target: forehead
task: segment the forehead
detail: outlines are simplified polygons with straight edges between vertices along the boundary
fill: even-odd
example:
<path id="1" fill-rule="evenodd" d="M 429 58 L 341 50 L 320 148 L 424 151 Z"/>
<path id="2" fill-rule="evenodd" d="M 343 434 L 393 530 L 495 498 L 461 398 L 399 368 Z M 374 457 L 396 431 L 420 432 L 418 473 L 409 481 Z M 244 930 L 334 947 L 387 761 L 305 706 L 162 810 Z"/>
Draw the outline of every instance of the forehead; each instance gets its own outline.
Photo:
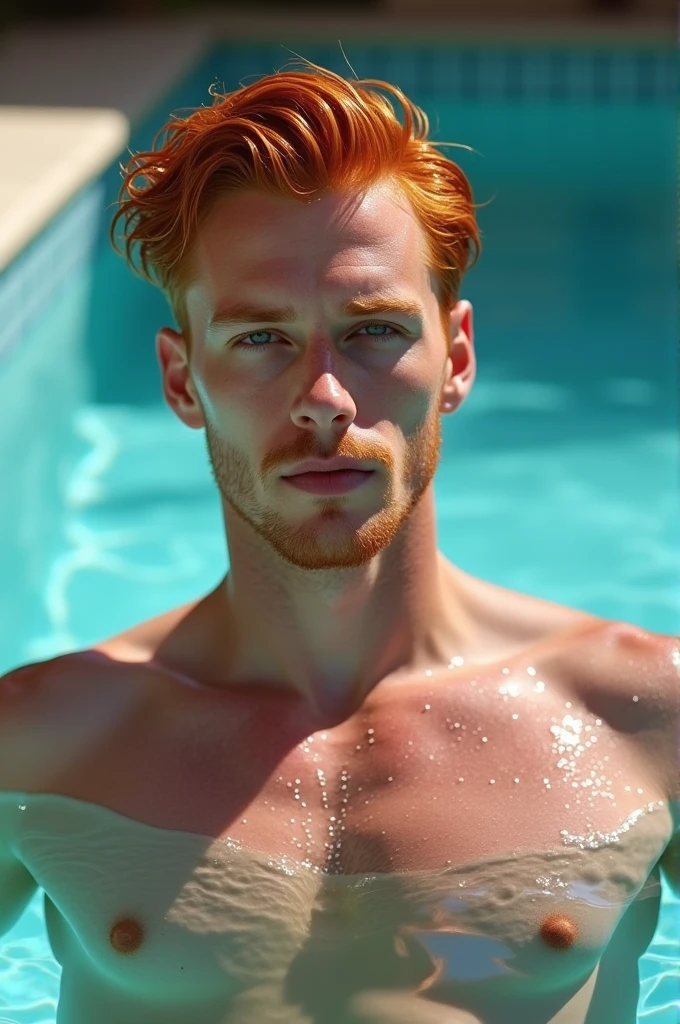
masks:
<path id="1" fill-rule="evenodd" d="M 341 287 L 362 287 L 369 271 L 371 284 L 398 284 L 430 288 L 424 233 L 407 197 L 400 191 L 382 184 L 352 195 L 332 195 L 308 203 L 246 190 L 217 200 L 200 227 L 192 253 L 191 281 L 187 296 L 196 291 L 207 301 L 241 286 Z"/>

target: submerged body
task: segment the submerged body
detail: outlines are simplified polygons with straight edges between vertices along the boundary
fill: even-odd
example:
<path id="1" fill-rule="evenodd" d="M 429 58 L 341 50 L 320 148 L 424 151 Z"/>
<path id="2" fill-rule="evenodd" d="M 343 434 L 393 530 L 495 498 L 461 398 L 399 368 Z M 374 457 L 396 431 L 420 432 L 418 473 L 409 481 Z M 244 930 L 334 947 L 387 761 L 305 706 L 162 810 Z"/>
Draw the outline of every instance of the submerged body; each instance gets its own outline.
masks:
<path id="1" fill-rule="evenodd" d="M 296 697 L 272 687 L 214 686 L 179 669 L 167 653 L 199 640 L 196 608 L 177 610 L 94 649 L 21 670 L 5 682 L 3 745 L 12 752 L 1 770 L 0 828 L 23 867 L 12 878 L 26 900 L 36 883 L 45 889 L 48 937 L 63 968 L 58 1024 L 315 1024 L 634 1024 L 638 997 L 637 962 L 653 937 L 660 898 L 660 863 L 673 832 L 671 745 L 675 692 L 659 685 L 659 658 L 673 658 L 673 647 L 630 626 L 608 622 L 476 582 L 487 604 L 486 647 L 474 657 L 380 683 L 352 714 L 324 722 Z M 505 601 L 506 628 L 499 631 L 495 611 Z"/>

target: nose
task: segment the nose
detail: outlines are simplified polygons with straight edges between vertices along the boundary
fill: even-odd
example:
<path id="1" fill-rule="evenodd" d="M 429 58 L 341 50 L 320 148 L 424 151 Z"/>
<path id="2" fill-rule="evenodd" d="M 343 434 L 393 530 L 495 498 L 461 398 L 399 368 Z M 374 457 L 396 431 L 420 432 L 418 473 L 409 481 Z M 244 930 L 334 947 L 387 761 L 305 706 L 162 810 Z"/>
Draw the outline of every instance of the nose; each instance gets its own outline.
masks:
<path id="1" fill-rule="evenodd" d="M 319 375 L 310 387 L 306 388 L 304 393 L 296 403 L 291 411 L 291 417 L 296 426 L 306 429 L 315 428 L 321 431 L 332 429 L 337 430 L 344 430 L 354 421 L 357 411 L 352 397 L 332 372 L 326 372 Z"/>

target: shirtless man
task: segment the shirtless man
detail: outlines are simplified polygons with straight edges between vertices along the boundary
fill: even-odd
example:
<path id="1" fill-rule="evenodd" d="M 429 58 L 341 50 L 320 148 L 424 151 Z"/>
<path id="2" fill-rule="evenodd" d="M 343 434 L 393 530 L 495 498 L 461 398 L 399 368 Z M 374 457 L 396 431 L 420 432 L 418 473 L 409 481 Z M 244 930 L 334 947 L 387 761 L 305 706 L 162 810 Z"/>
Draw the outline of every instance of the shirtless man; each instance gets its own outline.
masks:
<path id="1" fill-rule="evenodd" d="M 265 78 L 177 125 L 174 145 L 146 158 L 143 184 L 128 183 L 128 211 L 137 211 L 137 235 L 172 302 L 180 330 L 160 329 L 156 343 L 166 402 L 188 428 L 205 429 L 229 546 L 230 568 L 213 592 L 98 645 L 8 674 L 0 688 L 0 931 L 12 926 L 39 885 L 44 890 L 50 942 L 63 968 L 58 1024 L 634 1024 L 639 993 L 637 967 L 658 923 L 661 869 L 678 886 L 677 717 L 679 660 L 675 639 L 505 589 L 463 573 L 437 550 L 433 482 L 441 442 L 440 417 L 461 407 L 475 380 L 473 309 L 457 292 L 468 241 L 477 234 L 465 175 L 437 152 L 419 171 L 396 118 L 369 102 L 370 91 L 318 69 Z M 270 112 L 272 124 L 262 180 L 274 181 L 272 151 L 278 153 L 278 193 L 255 186 L 247 163 Z M 398 174 L 417 173 L 441 190 L 438 220 L 398 185 Z M 299 199 L 280 185 L 290 172 L 299 193 L 313 178 L 319 138 L 335 190 Z M 355 164 L 379 171 L 343 189 L 343 169 Z M 429 240 L 440 229 L 439 259 L 459 269 L 433 271 Z M 204 189 L 197 226 L 185 211 Z"/>

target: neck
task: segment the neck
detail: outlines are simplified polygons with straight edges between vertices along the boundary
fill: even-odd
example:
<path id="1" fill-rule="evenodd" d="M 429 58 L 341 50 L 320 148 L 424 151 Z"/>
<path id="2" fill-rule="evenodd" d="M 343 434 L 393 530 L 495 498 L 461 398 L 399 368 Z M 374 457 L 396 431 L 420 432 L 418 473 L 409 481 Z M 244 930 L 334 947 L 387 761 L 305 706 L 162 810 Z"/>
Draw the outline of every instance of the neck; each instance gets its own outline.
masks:
<path id="1" fill-rule="evenodd" d="M 218 645 L 211 659 L 220 676 L 243 685 L 272 685 L 302 699 L 313 715 L 350 714 L 379 683 L 424 673 L 466 654 L 473 641 L 473 624 L 462 575 L 437 549 L 433 498 L 425 498 L 412 513 L 393 542 L 363 566 L 337 570 L 305 570 L 274 557 L 266 544 L 238 519 L 228 525 L 230 570 L 210 598 L 210 633 Z"/>

